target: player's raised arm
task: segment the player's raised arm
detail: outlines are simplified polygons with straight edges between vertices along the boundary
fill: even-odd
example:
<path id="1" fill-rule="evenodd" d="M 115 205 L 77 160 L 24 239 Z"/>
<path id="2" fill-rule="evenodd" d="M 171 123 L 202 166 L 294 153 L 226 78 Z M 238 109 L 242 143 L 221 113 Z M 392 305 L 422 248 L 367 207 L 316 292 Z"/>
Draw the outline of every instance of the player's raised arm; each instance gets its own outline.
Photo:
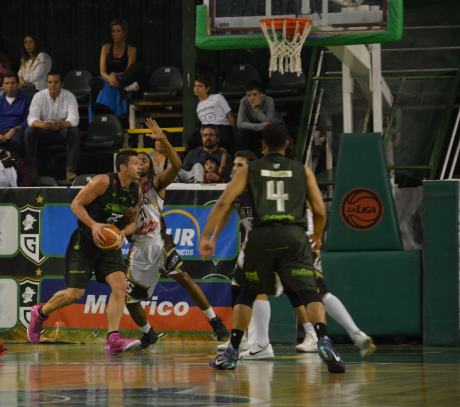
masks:
<path id="1" fill-rule="evenodd" d="M 211 241 L 209 237 L 218 224 L 225 215 L 235 199 L 247 188 L 248 180 L 248 168 L 243 168 L 235 174 L 231 183 L 228 184 L 226 189 L 221 196 L 213 208 L 209 216 L 205 227 L 203 231 L 201 241 L 199 247 L 199 252 L 204 258 L 213 256 L 215 252 L 215 241 Z"/>
<path id="2" fill-rule="evenodd" d="M 326 224 L 326 212 L 321 192 L 316 181 L 316 178 L 312 170 L 305 165 L 305 169 L 307 178 L 307 198 L 311 205 L 313 216 L 314 231 L 313 238 L 316 244 L 312 250 L 320 250 L 322 244 L 321 240 L 324 228 Z"/>
<path id="3" fill-rule="evenodd" d="M 181 160 L 174 148 L 170 143 L 159 126 L 155 120 L 148 118 L 146 124 L 153 133 L 146 135 L 156 141 L 160 141 L 164 148 L 171 165 L 167 167 L 165 171 L 160 174 L 158 180 L 158 190 L 164 189 L 171 183 L 175 180 L 181 168 L 182 164 Z"/>
<path id="4" fill-rule="evenodd" d="M 99 223 L 90 217 L 85 207 L 92 203 L 96 198 L 104 194 L 108 187 L 110 182 L 109 176 L 105 174 L 100 174 L 90 180 L 90 182 L 80 191 L 71 204 L 71 209 L 81 222 L 82 222 L 92 230 L 94 242 L 98 245 L 102 245 L 106 239 L 102 233 L 102 229 L 106 224 Z"/>

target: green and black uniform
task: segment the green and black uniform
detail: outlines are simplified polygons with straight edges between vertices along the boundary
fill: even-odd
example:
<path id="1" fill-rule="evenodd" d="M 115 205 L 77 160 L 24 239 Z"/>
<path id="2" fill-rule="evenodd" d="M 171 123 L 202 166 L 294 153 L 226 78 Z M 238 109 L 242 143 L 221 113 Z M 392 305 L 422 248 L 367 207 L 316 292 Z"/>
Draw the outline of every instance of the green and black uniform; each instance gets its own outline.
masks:
<path id="1" fill-rule="evenodd" d="M 248 169 L 249 193 L 253 201 L 253 227 L 245 250 L 245 254 L 243 287 L 258 293 L 274 294 L 276 282 L 275 271 L 279 274 L 283 286 L 295 292 L 306 290 L 316 290 L 314 271 L 312 264 L 311 248 L 306 233 L 307 228 L 306 207 L 307 194 L 306 185 L 306 175 L 304 166 L 279 154 L 270 154 L 264 158 L 250 163 Z"/>
<path id="2" fill-rule="evenodd" d="M 112 273 L 125 270 L 121 249 L 113 251 L 104 251 L 98 248 L 94 242 L 91 229 L 78 219 L 78 227 L 72 235 L 66 252 L 65 267 L 65 279 L 68 287 L 85 289 L 94 272 L 98 281 L 104 283 L 107 276 Z M 124 213 L 127 208 L 137 206 L 139 186 L 133 182 L 127 190 L 122 187 L 117 173 L 109 173 L 109 185 L 106 191 L 85 208 L 92 219 L 99 223 L 112 224 L 122 230 L 126 225 Z"/>

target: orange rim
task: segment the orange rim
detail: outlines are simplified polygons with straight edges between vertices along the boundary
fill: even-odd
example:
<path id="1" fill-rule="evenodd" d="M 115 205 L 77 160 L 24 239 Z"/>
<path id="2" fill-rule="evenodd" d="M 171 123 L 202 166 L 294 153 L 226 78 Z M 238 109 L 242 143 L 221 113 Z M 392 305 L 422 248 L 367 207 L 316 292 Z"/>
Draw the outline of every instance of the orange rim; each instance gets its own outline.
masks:
<path id="1" fill-rule="evenodd" d="M 313 21 L 311 19 L 303 18 L 268 18 L 266 19 L 261 19 L 260 21 L 261 25 L 263 22 L 267 28 L 272 28 L 272 20 L 276 30 L 282 30 L 284 26 L 284 22 L 286 21 L 286 37 L 290 38 L 294 36 L 296 27 L 299 21 L 299 33 L 302 34 L 304 27 L 308 24 L 313 25 Z"/>

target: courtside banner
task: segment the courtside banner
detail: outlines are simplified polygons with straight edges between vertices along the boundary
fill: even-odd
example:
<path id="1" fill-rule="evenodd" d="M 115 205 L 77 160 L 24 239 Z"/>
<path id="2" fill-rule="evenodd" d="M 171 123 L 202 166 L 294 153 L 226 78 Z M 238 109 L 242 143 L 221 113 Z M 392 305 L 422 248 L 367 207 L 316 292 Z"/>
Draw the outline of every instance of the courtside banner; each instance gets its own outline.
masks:
<path id="1" fill-rule="evenodd" d="M 157 285 L 151 299 L 142 302 L 142 306 L 145 308 L 148 320 L 157 332 L 170 332 L 211 333 L 212 329 L 205 315 L 194 303 L 189 297 L 186 292 L 179 284 L 172 280 L 161 279 Z M 44 329 L 64 329 L 68 328 L 80 330 L 102 331 L 107 329 L 107 307 L 111 291 L 108 285 L 99 283 L 95 280 L 90 280 L 84 295 L 78 302 L 52 313 L 44 325 Z M 226 326 L 230 328 L 232 311 L 231 304 L 231 282 L 213 282 L 197 281 L 216 313 L 223 319 Z M 55 293 L 66 288 L 65 282 L 62 277 L 46 277 L 40 283 L 40 304 L 48 302 Z M 138 332 L 139 328 L 134 324 L 126 308 L 119 329 Z"/>
<path id="2" fill-rule="evenodd" d="M 173 236 L 178 254 L 185 259 L 201 260 L 197 247 L 203 230 L 212 207 L 208 206 L 165 206 L 163 212 L 167 227 L 167 232 Z M 67 246 L 70 238 L 77 226 L 77 218 L 68 205 L 51 204 L 46 206 L 42 209 L 41 252 L 48 257 L 65 257 Z M 234 259 L 238 251 L 238 217 L 235 210 L 228 224 L 219 237 L 217 243 L 215 260 L 221 260 Z M 122 249 L 123 256 L 127 256 L 130 245 L 125 238 L 125 243 Z"/>

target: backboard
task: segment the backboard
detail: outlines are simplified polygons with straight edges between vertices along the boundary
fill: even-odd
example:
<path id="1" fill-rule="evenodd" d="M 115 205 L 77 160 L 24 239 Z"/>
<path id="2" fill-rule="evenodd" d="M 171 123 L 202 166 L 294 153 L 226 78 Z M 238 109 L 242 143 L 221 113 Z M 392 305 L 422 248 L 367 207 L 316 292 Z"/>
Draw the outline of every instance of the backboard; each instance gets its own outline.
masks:
<path id="1" fill-rule="evenodd" d="M 204 0 L 203 6 L 197 6 L 197 47 L 210 49 L 260 48 L 268 46 L 261 36 L 260 19 L 274 17 L 301 17 L 313 19 L 313 28 L 305 45 L 327 46 L 332 45 L 343 45 L 390 42 L 400 39 L 402 34 L 402 0 Z M 206 31 L 203 30 L 204 19 L 201 13 L 206 12 Z M 209 39 L 217 39 L 206 44 L 203 34 Z M 220 43 L 222 47 L 212 48 Z"/>

